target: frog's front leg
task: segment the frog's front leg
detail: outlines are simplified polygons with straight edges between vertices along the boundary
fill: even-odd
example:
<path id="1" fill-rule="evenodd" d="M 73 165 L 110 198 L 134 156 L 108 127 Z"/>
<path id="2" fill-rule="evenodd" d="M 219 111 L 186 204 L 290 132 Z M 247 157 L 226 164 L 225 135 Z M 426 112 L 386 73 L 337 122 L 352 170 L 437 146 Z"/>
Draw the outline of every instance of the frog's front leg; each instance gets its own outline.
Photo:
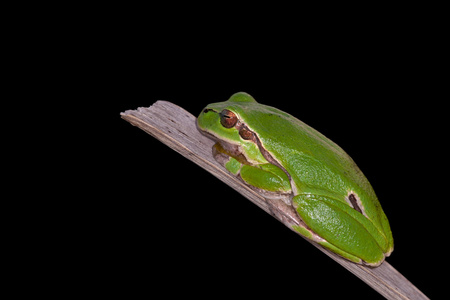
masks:
<path id="1" fill-rule="evenodd" d="M 216 143 L 213 147 L 213 157 L 230 172 L 235 175 L 240 176 L 243 181 L 249 185 L 259 189 L 271 192 L 290 193 L 291 189 L 290 181 L 286 173 L 281 169 L 273 164 L 267 163 L 256 164 L 252 165 L 239 151 L 228 146 L 226 150 L 220 143 Z"/>
<path id="2" fill-rule="evenodd" d="M 236 158 L 225 155 L 223 153 L 219 155 L 215 155 L 215 159 L 221 164 L 230 172 L 235 175 L 240 176 L 244 182 L 251 186 L 270 192 L 276 192 L 287 193 L 291 192 L 291 187 L 289 179 L 285 172 L 276 166 L 269 163 L 264 164 L 252 165 L 245 164 L 241 162 Z"/>
<path id="3" fill-rule="evenodd" d="M 252 166 L 248 165 L 242 165 L 240 171 L 240 175 L 243 180 L 248 184 L 257 188 L 271 192 L 276 192 L 287 193 L 291 191 L 291 188 L 289 179 L 285 172 L 276 166 L 269 163 Z"/>

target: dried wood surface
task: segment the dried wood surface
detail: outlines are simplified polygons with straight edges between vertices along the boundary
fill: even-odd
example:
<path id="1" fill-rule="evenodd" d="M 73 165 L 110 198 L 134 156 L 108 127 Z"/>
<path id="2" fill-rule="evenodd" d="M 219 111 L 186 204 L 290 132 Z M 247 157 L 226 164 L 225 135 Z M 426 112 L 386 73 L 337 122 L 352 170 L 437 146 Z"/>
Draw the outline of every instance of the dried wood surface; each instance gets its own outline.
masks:
<path id="1" fill-rule="evenodd" d="M 248 187 L 228 172 L 213 159 L 211 149 L 214 142 L 198 132 L 196 125 L 196 117 L 175 104 L 165 101 L 158 101 L 149 108 L 140 108 L 121 113 L 121 117 L 133 125 L 138 127 L 159 140 L 185 157 L 191 160 L 236 190 L 259 207 L 277 219 L 291 229 L 293 224 L 298 224 L 298 218 L 295 212 L 280 201 L 267 201 L 264 197 Z M 352 263 L 329 251 L 305 239 L 349 271 L 357 276 L 382 295 L 388 299 L 428 299 L 427 297 L 386 261 L 376 268 L 372 268 Z"/>

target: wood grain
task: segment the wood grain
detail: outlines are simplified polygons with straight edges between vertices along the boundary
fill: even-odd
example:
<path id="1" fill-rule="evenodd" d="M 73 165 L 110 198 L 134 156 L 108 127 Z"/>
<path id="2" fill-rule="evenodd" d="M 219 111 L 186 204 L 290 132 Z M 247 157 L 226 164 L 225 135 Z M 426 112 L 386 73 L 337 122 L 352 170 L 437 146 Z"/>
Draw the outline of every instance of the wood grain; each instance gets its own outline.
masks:
<path id="1" fill-rule="evenodd" d="M 140 108 L 121 113 L 121 117 L 133 125 L 138 127 L 190 160 L 194 162 L 240 193 L 249 200 L 284 224 L 290 229 L 299 222 L 298 216 L 292 208 L 287 206 L 283 201 L 269 201 L 261 195 L 250 188 L 228 172 L 213 159 L 211 151 L 214 142 L 201 134 L 196 127 L 196 118 L 182 108 L 167 101 L 158 101 L 148 108 Z M 305 239 L 349 271 L 354 274 L 382 295 L 388 299 L 429 299 L 386 261 L 376 268 L 372 268 L 352 263 L 306 239 Z"/>

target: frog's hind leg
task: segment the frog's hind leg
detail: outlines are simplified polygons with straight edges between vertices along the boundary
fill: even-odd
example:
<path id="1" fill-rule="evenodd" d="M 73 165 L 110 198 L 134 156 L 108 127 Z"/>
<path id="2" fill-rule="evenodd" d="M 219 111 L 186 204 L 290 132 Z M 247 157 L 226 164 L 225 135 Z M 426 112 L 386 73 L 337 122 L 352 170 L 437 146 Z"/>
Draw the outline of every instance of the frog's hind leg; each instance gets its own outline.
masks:
<path id="1" fill-rule="evenodd" d="M 345 203 L 326 195 L 302 194 L 293 197 L 293 205 L 302 220 L 312 232 L 325 240 L 319 244 L 352 261 L 359 262 L 373 266 L 379 265 L 384 259 L 384 254 L 383 249 L 387 247 L 382 235 L 377 234 L 378 229 L 365 218 L 357 218 L 362 214 L 355 210 Z M 301 229 L 294 228 L 301 234 L 306 235 Z"/>

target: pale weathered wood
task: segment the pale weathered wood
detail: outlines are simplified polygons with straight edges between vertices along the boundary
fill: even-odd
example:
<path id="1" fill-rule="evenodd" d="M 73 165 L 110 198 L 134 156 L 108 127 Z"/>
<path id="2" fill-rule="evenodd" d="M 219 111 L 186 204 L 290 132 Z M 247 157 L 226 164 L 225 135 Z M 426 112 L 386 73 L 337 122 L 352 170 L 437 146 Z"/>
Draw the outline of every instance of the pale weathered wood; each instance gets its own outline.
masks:
<path id="1" fill-rule="evenodd" d="M 129 110 L 121 114 L 122 118 L 143 130 L 187 158 L 191 160 L 236 190 L 259 207 L 276 218 L 291 229 L 293 225 L 298 224 L 299 220 L 295 212 L 281 201 L 268 201 L 261 195 L 248 187 L 218 164 L 212 156 L 211 149 L 214 142 L 201 134 L 197 130 L 195 117 L 180 107 L 166 101 L 158 101 L 149 108 L 139 108 L 135 110 Z M 354 274 L 388 299 L 429 299 L 386 261 L 378 267 L 374 268 L 352 263 L 329 251 L 305 239 L 345 268 Z"/>

